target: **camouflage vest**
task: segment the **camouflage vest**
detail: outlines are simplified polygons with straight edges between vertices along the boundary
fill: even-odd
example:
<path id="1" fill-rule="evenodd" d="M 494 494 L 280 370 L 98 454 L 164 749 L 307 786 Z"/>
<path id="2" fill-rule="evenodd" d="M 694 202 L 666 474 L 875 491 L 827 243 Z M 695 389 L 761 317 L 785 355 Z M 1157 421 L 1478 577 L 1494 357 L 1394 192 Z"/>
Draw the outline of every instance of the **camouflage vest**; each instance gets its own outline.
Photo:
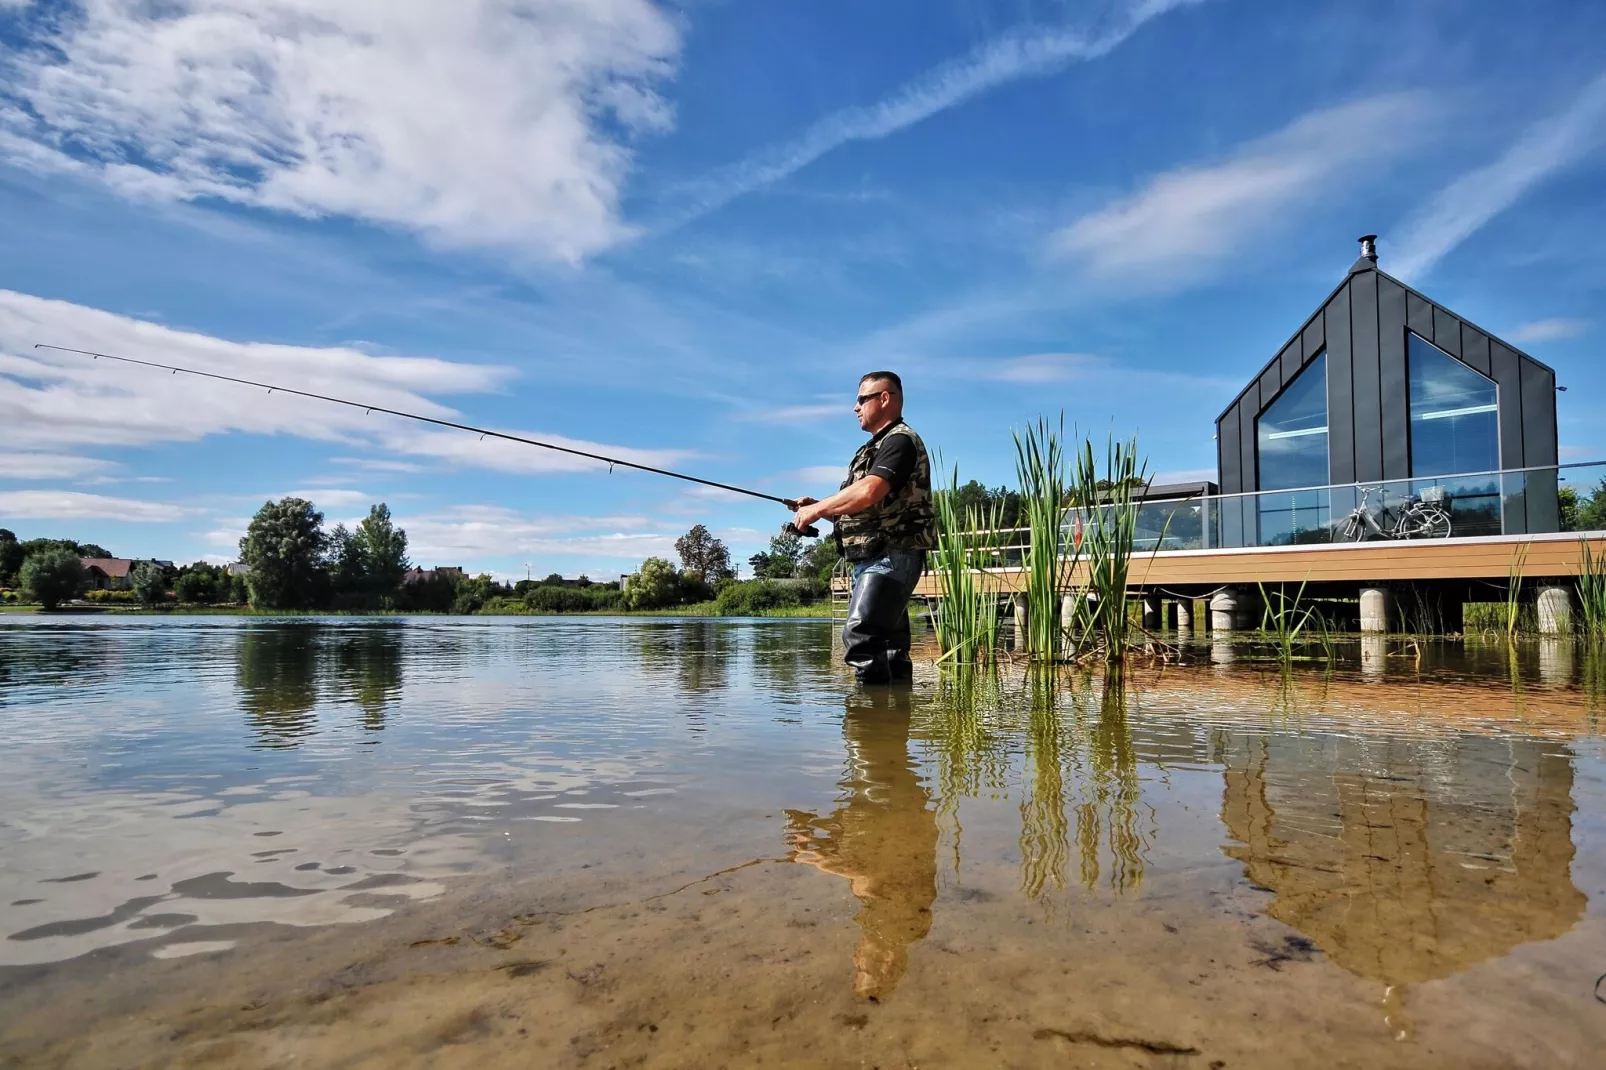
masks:
<path id="1" fill-rule="evenodd" d="M 834 532 L 841 555 L 853 561 L 869 560 L 891 550 L 917 551 L 935 548 L 936 524 L 931 488 L 931 471 L 926 449 L 918 434 L 900 419 L 874 436 L 859 449 L 850 463 L 847 479 L 840 486 L 846 488 L 869 474 L 877 452 L 888 436 L 899 434 L 907 435 L 915 446 L 916 464 L 906 484 L 863 512 L 840 517 L 834 522 Z"/>

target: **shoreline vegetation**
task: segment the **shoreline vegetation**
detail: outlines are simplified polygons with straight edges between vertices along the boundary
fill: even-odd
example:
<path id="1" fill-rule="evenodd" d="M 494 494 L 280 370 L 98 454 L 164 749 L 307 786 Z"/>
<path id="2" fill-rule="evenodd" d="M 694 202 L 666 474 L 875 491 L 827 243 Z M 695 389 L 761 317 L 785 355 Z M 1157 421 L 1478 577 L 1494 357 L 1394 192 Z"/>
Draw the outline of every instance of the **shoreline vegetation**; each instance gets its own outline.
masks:
<path id="1" fill-rule="evenodd" d="M 33 604 L 46 611 L 215 613 L 246 612 L 255 615 L 355 614 L 664 615 L 699 617 L 830 617 L 830 578 L 839 561 L 834 541 L 804 540 L 793 532 L 773 536 L 766 550 L 748 558 L 752 578 L 738 579 L 728 547 L 700 523 L 673 543 L 681 564 L 651 556 L 617 582 L 551 574 L 542 579 L 506 580 L 454 566 L 416 567 L 408 555 L 408 537 L 382 502 L 371 506 L 368 516 L 349 530 L 342 522 L 325 532 L 323 515 L 306 499 L 288 497 L 262 505 L 239 543 L 240 560 L 227 566 L 200 561 L 181 567 L 169 561 L 122 559 L 97 544 L 48 537 L 19 541 L 13 532 L 0 527 L 0 611 Z"/>
<path id="2" fill-rule="evenodd" d="M 832 620 L 829 602 L 753 610 L 745 613 L 720 613 L 714 601 L 654 609 L 611 609 L 559 611 L 505 607 L 482 609 L 470 614 L 421 610 L 381 609 L 277 609 L 255 608 L 248 605 L 173 605 L 154 607 L 138 605 L 69 605 L 47 610 L 36 604 L 0 604 L 0 613 L 54 617 L 93 616 L 242 616 L 268 618 L 297 617 L 450 617 L 458 616 L 566 618 L 571 617 L 641 617 L 735 619 L 787 619 Z"/>

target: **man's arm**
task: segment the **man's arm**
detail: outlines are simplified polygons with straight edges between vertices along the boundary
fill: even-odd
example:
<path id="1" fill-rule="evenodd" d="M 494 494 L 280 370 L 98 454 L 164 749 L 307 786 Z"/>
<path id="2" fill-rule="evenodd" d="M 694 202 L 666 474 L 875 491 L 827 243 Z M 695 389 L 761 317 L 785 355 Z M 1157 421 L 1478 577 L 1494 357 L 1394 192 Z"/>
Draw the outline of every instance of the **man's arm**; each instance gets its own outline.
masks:
<path id="1" fill-rule="evenodd" d="M 793 523 L 799 529 L 810 526 L 817 520 L 824 519 L 834 520 L 841 516 L 854 514 L 869 508 L 884 499 L 891 491 L 891 483 L 881 476 L 870 474 L 821 501 L 805 497 L 796 499 L 797 509 Z"/>

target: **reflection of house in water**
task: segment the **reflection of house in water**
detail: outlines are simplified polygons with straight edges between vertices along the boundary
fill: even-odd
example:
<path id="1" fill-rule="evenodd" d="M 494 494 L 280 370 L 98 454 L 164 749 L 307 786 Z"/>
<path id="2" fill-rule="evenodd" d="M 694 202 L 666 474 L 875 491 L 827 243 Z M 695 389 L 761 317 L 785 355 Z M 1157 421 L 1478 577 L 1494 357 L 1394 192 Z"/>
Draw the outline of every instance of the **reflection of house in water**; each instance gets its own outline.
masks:
<path id="1" fill-rule="evenodd" d="M 900 689 L 850 694 L 843 724 L 848 757 L 841 804 L 826 818 L 805 811 L 788 811 L 788 833 L 794 858 L 847 879 L 861 907 L 855 919 L 863 934 L 854 957 L 856 992 L 876 999 L 891 992 L 906 972 L 909 947 L 929 934 L 936 895 L 936 853 L 938 830 L 930 792 L 919 776 L 909 753 L 910 694 Z"/>
<path id="2" fill-rule="evenodd" d="M 1310 937 L 1332 961 L 1363 977 L 1392 985 L 1443 978 L 1529 942 L 1559 937 L 1581 916 L 1587 897 L 1570 880 L 1573 765 L 1568 750 L 1552 740 L 1458 735 L 1440 739 L 1322 735 L 1272 735 L 1234 731 L 1217 739 L 1226 774 L 1221 818 L 1238 844 L 1226 850 L 1245 864 L 1247 878 L 1276 895 L 1266 912 Z"/>

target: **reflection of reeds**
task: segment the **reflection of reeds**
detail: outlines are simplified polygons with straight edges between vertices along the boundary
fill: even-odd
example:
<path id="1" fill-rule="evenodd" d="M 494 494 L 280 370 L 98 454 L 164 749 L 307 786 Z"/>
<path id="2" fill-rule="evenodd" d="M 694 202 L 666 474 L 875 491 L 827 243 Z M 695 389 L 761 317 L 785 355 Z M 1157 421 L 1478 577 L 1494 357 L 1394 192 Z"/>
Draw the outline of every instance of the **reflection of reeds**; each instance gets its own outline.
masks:
<path id="1" fill-rule="evenodd" d="M 1099 719 L 1089 749 L 1092 793 L 1100 808 L 1108 813 L 1108 843 L 1112 859 L 1109 887 L 1118 892 L 1138 889 L 1142 883 L 1147 840 L 1138 830 L 1138 808 L 1141 801 L 1141 789 L 1135 751 L 1126 714 L 1125 692 L 1120 674 L 1116 672 L 1105 679 L 1101 695 Z M 1090 886 L 1097 878 L 1096 868 L 1091 881 L 1083 880 Z M 1083 839 L 1079 828 L 1078 839 Z"/>
<path id="2" fill-rule="evenodd" d="M 978 797 L 984 790 L 1003 790 L 1008 779 L 1003 739 L 990 722 L 998 710 L 1000 689 L 996 669 L 980 669 L 961 663 L 940 674 L 935 699 L 930 708 L 930 734 L 936 754 L 938 796 L 936 809 L 939 828 L 952 829 L 953 870 L 959 871 L 962 830 L 958 813 L 960 799 Z"/>
<path id="3" fill-rule="evenodd" d="M 1058 890 L 1064 888 L 1064 869 L 1068 851 L 1068 828 L 1063 760 L 1064 742 L 1054 671 L 1050 666 L 1028 670 L 1031 684 L 1027 726 L 1027 761 L 1032 772 L 1020 808 L 1021 888 L 1029 899 L 1038 900 L 1050 883 Z"/>

